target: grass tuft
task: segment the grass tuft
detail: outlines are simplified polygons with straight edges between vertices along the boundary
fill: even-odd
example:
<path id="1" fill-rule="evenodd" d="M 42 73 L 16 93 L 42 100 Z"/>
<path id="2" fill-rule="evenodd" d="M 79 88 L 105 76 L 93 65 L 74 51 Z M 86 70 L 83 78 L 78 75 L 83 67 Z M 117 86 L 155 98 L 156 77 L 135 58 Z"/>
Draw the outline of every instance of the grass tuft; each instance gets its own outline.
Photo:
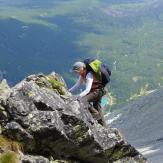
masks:
<path id="1" fill-rule="evenodd" d="M 17 155 L 15 152 L 9 151 L 10 152 L 6 152 L 0 155 L 0 163 L 17 163 L 18 162 Z"/>

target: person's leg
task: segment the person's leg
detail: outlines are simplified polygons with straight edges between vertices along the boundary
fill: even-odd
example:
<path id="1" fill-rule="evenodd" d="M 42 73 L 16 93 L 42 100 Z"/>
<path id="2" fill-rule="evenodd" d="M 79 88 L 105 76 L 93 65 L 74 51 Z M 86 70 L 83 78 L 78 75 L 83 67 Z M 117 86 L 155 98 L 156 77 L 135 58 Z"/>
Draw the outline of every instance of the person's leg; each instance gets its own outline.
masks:
<path id="1" fill-rule="evenodd" d="M 96 101 L 96 99 L 98 96 L 96 93 L 92 92 L 89 93 L 85 96 L 81 98 L 82 101 L 91 102 Z"/>
<path id="2" fill-rule="evenodd" d="M 97 109 L 100 116 L 100 120 L 99 118 L 98 122 L 99 123 L 103 126 L 106 127 L 106 125 L 103 112 L 102 113 L 101 103 L 100 105 L 101 100 L 100 100 L 96 102 L 94 102 L 94 108 L 96 108 Z"/>
<path id="3" fill-rule="evenodd" d="M 100 90 L 95 90 L 89 93 L 85 96 L 81 98 L 83 99 L 80 99 L 84 102 L 94 103 L 93 104 L 93 106 L 90 111 L 93 113 L 97 113 L 98 111 L 98 107 L 97 109 L 96 102 L 97 104 L 100 99 L 101 99 L 101 95 Z"/>
<path id="4" fill-rule="evenodd" d="M 94 90 L 87 94 L 86 96 L 82 97 L 82 99 L 81 100 L 89 102 L 95 102 L 102 99 L 100 98 L 104 95 L 102 90 L 101 89 L 97 89 L 95 90 Z"/>
<path id="5" fill-rule="evenodd" d="M 82 100 L 87 102 L 91 102 L 93 103 L 93 107 L 89 107 L 89 110 L 94 118 L 95 119 L 102 125 L 105 126 L 104 116 L 102 112 L 101 106 L 100 105 L 101 99 L 103 95 L 103 94 L 102 90 L 96 90 L 92 92 L 91 92 L 87 95 L 82 98 Z"/>
<path id="6" fill-rule="evenodd" d="M 82 98 L 81 100 L 86 103 L 88 102 L 89 103 L 94 103 L 97 98 L 97 94 L 93 93 L 95 92 L 90 92 L 90 93 L 83 97 Z M 92 116 L 97 118 L 94 119 L 97 119 L 98 114 L 99 116 L 99 113 L 97 109 L 92 106 L 94 105 L 89 104 L 89 107 L 88 108 L 91 113 L 92 114 L 94 115 Z"/>

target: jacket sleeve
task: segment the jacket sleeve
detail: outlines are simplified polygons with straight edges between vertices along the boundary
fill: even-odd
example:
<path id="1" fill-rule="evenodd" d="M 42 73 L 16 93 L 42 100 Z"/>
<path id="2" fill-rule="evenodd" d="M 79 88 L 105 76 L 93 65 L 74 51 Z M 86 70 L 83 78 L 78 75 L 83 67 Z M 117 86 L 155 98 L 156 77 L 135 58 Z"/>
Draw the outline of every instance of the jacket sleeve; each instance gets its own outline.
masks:
<path id="1" fill-rule="evenodd" d="M 83 81 L 81 76 L 79 76 L 79 78 L 75 84 L 74 86 L 69 89 L 69 93 L 70 91 L 71 93 L 77 90 L 80 85 L 81 85 Z"/>
<path id="2" fill-rule="evenodd" d="M 86 87 L 84 91 L 79 94 L 80 97 L 82 97 L 88 94 L 90 91 L 92 87 L 93 79 L 93 77 L 91 73 L 88 73 L 86 77 Z"/>

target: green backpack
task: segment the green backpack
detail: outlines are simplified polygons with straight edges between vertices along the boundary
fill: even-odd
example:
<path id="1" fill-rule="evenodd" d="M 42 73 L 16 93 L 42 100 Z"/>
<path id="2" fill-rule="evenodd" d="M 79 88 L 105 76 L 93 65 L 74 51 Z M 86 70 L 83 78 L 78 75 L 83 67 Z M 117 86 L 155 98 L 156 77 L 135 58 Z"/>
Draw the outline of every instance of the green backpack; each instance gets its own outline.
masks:
<path id="1" fill-rule="evenodd" d="M 86 68 L 87 72 L 85 73 L 94 72 L 92 73 L 96 74 L 97 78 L 102 81 L 102 85 L 105 86 L 110 82 L 111 71 L 110 70 L 108 66 L 100 61 L 101 60 L 96 59 L 92 59 L 88 58 L 89 59 L 85 59 L 84 62 L 86 64 Z"/>

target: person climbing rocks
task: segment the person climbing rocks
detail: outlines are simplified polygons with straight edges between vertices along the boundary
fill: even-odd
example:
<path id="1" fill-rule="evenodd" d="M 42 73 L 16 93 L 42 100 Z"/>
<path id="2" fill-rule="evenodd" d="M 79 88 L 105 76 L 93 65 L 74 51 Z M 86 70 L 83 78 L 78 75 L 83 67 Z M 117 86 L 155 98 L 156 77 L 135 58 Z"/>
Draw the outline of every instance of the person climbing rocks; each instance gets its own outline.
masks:
<path id="1" fill-rule="evenodd" d="M 91 103 L 94 105 L 90 105 L 89 110 L 95 120 L 96 119 L 101 125 L 105 126 L 104 116 L 102 112 L 101 106 L 100 104 L 102 96 L 106 94 L 106 92 L 104 88 L 105 86 L 109 79 L 104 75 L 101 75 L 104 73 L 101 73 L 101 68 L 103 65 L 100 60 L 94 59 L 87 59 L 83 61 L 84 62 L 78 61 L 73 64 L 73 72 L 80 76 L 79 77 L 77 81 L 69 90 L 72 93 L 79 88 L 79 86 L 83 83 L 87 84 L 86 85 L 85 90 L 83 91 L 78 95 L 77 96 L 81 99 L 79 100 L 86 102 Z"/>

